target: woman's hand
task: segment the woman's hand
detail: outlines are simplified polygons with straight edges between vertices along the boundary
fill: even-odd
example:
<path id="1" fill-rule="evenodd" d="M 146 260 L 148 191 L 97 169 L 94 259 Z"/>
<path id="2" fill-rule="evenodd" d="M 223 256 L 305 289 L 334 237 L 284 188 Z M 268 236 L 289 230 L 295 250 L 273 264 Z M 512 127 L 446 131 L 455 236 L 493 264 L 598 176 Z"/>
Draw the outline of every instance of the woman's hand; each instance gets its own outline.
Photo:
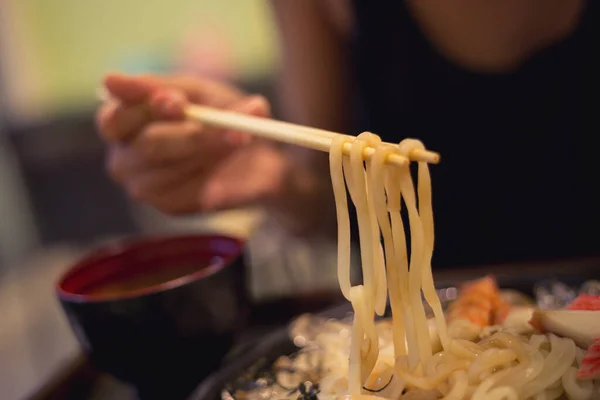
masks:
<path id="1" fill-rule="evenodd" d="M 184 108 L 189 102 L 264 117 L 269 116 L 269 104 L 263 97 L 246 95 L 232 86 L 208 80 L 184 77 L 133 76 L 109 75 L 104 81 L 111 98 L 98 111 L 97 118 L 101 136 L 108 146 L 107 167 L 112 178 L 123 186 L 130 196 L 137 201 L 149 204 L 166 213 L 182 214 L 239 207 L 261 202 L 276 196 L 282 185 L 286 171 L 286 161 L 281 151 L 271 143 L 255 139 L 245 133 L 205 127 L 200 123 L 184 119 Z"/>

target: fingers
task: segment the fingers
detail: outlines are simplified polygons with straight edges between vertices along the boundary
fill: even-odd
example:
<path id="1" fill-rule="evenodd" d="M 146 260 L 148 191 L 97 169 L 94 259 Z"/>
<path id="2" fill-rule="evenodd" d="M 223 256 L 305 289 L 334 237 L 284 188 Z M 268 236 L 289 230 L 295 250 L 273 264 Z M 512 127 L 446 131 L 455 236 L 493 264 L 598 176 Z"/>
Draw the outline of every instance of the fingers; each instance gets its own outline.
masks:
<path id="1" fill-rule="evenodd" d="M 157 121 L 147 124 L 148 110 L 140 107 L 124 107 L 110 103 L 100 113 L 99 122 L 103 134 L 109 141 L 120 140 L 126 138 L 131 139 L 122 145 L 114 144 L 118 148 L 114 151 L 118 156 L 116 160 L 112 162 L 110 168 L 113 175 L 123 175 L 123 170 L 127 170 L 135 167 L 140 169 L 149 168 L 160 164 L 175 163 L 191 157 L 197 157 L 207 162 L 217 163 L 222 158 L 226 156 L 237 147 L 247 144 L 250 140 L 250 136 L 244 133 L 231 131 L 223 132 L 217 129 L 207 129 L 197 122 L 184 120 Z M 232 108 L 237 111 L 258 115 L 268 115 L 268 104 L 265 99 L 259 96 L 253 96 L 239 102 Z"/>
<path id="2" fill-rule="evenodd" d="M 241 151 L 235 152 L 225 163 L 217 165 L 211 165 L 209 169 L 196 170 L 185 176 L 183 172 L 179 177 L 184 177 L 176 184 L 170 184 L 167 190 L 157 190 L 153 191 L 156 195 L 148 202 L 161 211 L 176 215 L 180 215 L 195 212 L 209 212 L 236 208 L 255 204 L 279 189 L 284 176 L 286 161 L 281 152 L 271 146 L 256 145 L 245 148 Z M 155 186 L 159 180 L 154 180 Z"/>
<path id="3" fill-rule="evenodd" d="M 108 74 L 104 80 L 104 84 L 110 95 L 125 104 L 137 104 L 146 101 L 154 91 L 161 87 L 160 80 L 153 77 L 145 76 L 140 76 L 136 77 L 120 74 Z"/>
<path id="4" fill-rule="evenodd" d="M 195 103 L 261 117 L 268 117 L 270 113 L 269 103 L 263 96 L 245 96 L 236 88 L 213 81 L 184 77 L 130 76 L 111 74 L 105 78 L 105 85 L 112 98 L 98 111 L 97 121 L 102 137 L 109 145 L 107 168 L 110 174 L 135 200 L 150 204 L 165 212 L 176 214 L 216 209 L 242 204 L 260 196 L 261 192 L 271 190 L 273 179 L 254 180 L 257 176 L 248 166 L 253 160 L 248 159 L 244 162 L 234 162 L 238 147 L 250 143 L 250 135 L 241 132 L 218 129 L 185 119 L 185 108 L 191 103 Z M 234 169 L 227 173 L 220 173 L 229 163 Z M 206 195 L 208 181 L 217 182 L 208 191 Z M 259 172 L 265 176 L 272 175 L 270 170 Z"/>
<path id="5" fill-rule="evenodd" d="M 181 105 L 182 100 L 186 99 L 190 102 L 218 108 L 230 108 L 245 97 L 243 92 L 232 86 L 214 81 L 183 76 L 169 76 L 165 77 L 146 75 L 148 76 L 131 76 L 119 74 L 110 74 L 105 77 L 104 84 L 112 97 L 127 105 L 137 104 L 152 100 L 157 112 L 171 114 L 170 109 L 176 105 Z M 263 98 L 254 105 L 258 114 L 265 116 L 269 114 L 268 102 Z"/>
<path id="6" fill-rule="evenodd" d="M 182 119 L 187 101 L 182 93 L 172 90 L 158 90 L 152 97 L 150 103 L 143 103 L 127 105 L 115 100 L 110 100 L 102 106 L 97 114 L 97 122 L 102 138 L 109 142 L 127 141 L 135 137 L 144 126 L 155 120 L 173 120 Z"/>
<path id="7" fill-rule="evenodd" d="M 188 162 L 180 164 L 173 168 L 162 167 L 151 171 L 145 171 L 132 180 L 127 183 L 126 188 L 127 192 L 134 200 L 152 205 L 165 212 L 173 213 L 176 212 L 183 212 L 182 208 L 189 210 L 192 205 L 196 211 L 200 211 L 197 192 L 202 186 L 207 173 L 203 170 L 201 165 L 196 160 L 188 160 Z M 187 187 L 195 186 L 196 193 L 189 193 Z M 185 207 L 181 207 L 184 203 L 188 205 Z"/>
<path id="8" fill-rule="evenodd" d="M 110 101 L 103 105 L 97 114 L 97 125 L 103 139 L 109 142 L 126 141 L 136 136 L 137 132 L 147 123 L 150 118 L 151 112 L 150 108 L 145 104 L 140 104 L 133 106 L 125 106 L 115 101 Z"/>
<path id="9" fill-rule="evenodd" d="M 239 90 L 227 85 L 205 80 L 183 77 L 131 76 L 112 74 L 106 77 L 105 84 L 112 98 L 97 112 L 97 123 L 103 139 L 110 142 L 127 141 L 135 137 L 144 126 L 155 120 L 180 120 L 184 118 L 184 111 L 189 101 L 238 112 L 264 117 L 269 116 L 270 112 L 269 104 L 263 96 L 254 96 L 244 97 Z M 230 143 L 236 145 L 246 144 L 249 140 L 249 136 L 238 132 L 221 131 Z"/>
<path id="10" fill-rule="evenodd" d="M 200 194 L 204 183 L 205 177 L 198 174 L 190 177 L 179 184 L 170 186 L 170 190 L 157 191 L 156 194 L 149 203 L 154 207 L 163 212 L 173 215 L 182 215 L 199 212 L 210 211 L 202 206 L 200 199 Z"/>
<path id="11" fill-rule="evenodd" d="M 218 158 L 223 157 L 227 151 L 231 151 L 231 146 L 216 137 L 220 144 L 202 134 L 201 128 L 197 123 L 190 121 L 173 121 L 171 122 L 156 122 L 148 126 L 133 140 L 126 144 L 115 144 L 110 147 L 107 167 L 112 177 L 121 183 L 134 179 L 137 175 L 146 171 L 152 172 L 157 168 L 176 168 L 177 165 L 186 163 L 188 159 L 195 159 L 199 162 L 206 163 L 217 162 Z"/>
<path id="12" fill-rule="evenodd" d="M 113 178 L 123 186 L 130 197 L 137 201 L 151 205 L 163 212 L 174 214 L 214 211 L 250 205 L 272 197 L 279 189 L 284 180 L 287 162 L 285 157 L 276 148 L 259 144 L 236 152 L 226 159 L 210 160 L 200 157 L 192 157 L 170 164 L 141 164 L 133 157 L 130 149 L 126 147 L 116 147 L 110 152 L 109 169 Z"/>
<path id="13" fill-rule="evenodd" d="M 178 90 L 184 93 L 190 102 L 216 108 L 226 108 L 238 101 L 245 96 L 244 92 L 233 86 L 219 82 L 207 79 L 199 79 L 195 77 L 181 76 L 171 76 L 164 79 L 163 84 L 168 88 Z"/>
<path id="14" fill-rule="evenodd" d="M 194 121 L 161 121 L 147 126 L 144 130 L 130 145 L 130 150 L 133 156 L 139 158 L 144 165 L 156 165 L 174 163 L 191 158 L 198 158 L 208 162 L 213 159 L 222 157 L 232 150 L 230 145 L 218 136 L 206 134 L 206 130 L 203 130 L 202 125 Z"/>
<path id="15" fill-rule="evenodd" d="M 112 178 L 126 188 L 129 194 L 138 201 L 151 202 L 156 195 L 156 191 L 160 192 L 167 183 L 172 182 L 183 184 L 194 177 L 189 175 L 189 170 L 193 169 L 195 176 L 205 174 L 216 166 L 235 149 L 217 135 L 206 135 L 199 124 L 192 121 L 164 121 L 150 124 L 133 140 L 126 144 L 116 144 L 110 147 L 107 162 L 107 168 Z"/>
<path id="16" fill-rule="evenodd" d="M 286 180 L 289 161 L 281 151 L 269 144 L 260 143 L 233 154 L 226 164 L 221 165 L 207 177 L 200 193 L 200 205 L 203 210 L 221 210 L 250 205 L 273 196 L 282 187 L 282 183 Z"/>
<path id="17" fill-rule="evenodd" d="M 199 211 L 197 196 L 191 196 L 189 189 L 182 190 L 182 188 L 189 188 L 192 184 L 198 191 L 202 184 L 202 179 L 207 173 L 205 163 L 197 158 L 189 158 L 174 164 L 151 165 L 140 164 L 139 159 L 131 157 L 132 153 L 127 147 L 114 147 L 110 152 L 107 161 L 107 167 L 113 179 L 123 186 L 129 197 L 138 202 L 148 204 L 168 213 L 177 213 Z M 184 193 L 186 197 L 181 197 Z"/>
<path id="18" fill-rule="evenodd" d="M 129 105 L 147 101 L 159 90 L 173 90 L 179 92 L 191 102 L 202 104 L 213 107 L 224 108 L 244 96 L 243 92 L 232 86 L 214 81 L 184 76 L 158 76 L 152 75 L 132 76 L 120 74 L 108 74 L 104 80 L 105 87 L 112 96 L 125 104 Z"/>

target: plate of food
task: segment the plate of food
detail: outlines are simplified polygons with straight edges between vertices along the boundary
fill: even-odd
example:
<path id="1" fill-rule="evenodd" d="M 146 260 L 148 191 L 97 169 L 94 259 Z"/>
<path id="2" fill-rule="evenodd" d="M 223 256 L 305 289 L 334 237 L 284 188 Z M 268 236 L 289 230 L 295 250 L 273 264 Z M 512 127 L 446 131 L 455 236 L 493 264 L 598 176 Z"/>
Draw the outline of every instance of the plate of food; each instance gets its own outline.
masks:
<path id="1" fill-rule="evenodd" d="M 542 281 L 535 285 L 535 299 L 514 290 L 500 290 L 492 276 L 459 285 L 467 290 L 451 287 L 438 290 L 449 323 L 448 328 L 453 337 L 472 342 L 487 350 L 504 348 L 493 344 L 500 338 L 515 336 L 536 360 L 549 357 L 551 352 L 550 338 L 554 336 L 573 340 L 576 346 L 575 356 L 570 364 L 555 372 L 561 376 L 553 382 L 554 387 L 543 391 L 537 398 L 596 399 L 600 370 L 597 359 L 599 347 L 594 338 L 597 321 L 586 321 L 592 314 L 578 312 L 598 309 L 597 282 L 590 281 L 576 288 L 557 282 Z M 292 321 L 289 326 L 271 333 L 253 345 L 251 350 L 206 380 L 193 397 L 198 400 L 269 399 L 345 399 L 343 393 L 345 389 L 352 323 L 352 306 L 345 304 L 318 314 L 305 314 Z M 379 365 L 362 387 L 363 392 L 380 398 L 433 399 L 444 398 L 442 392 L 433 393 L 416 391 L 403 388 L 404 397 L 394 397 L 392 381 L 397 378 L 393 372 L 393 344 L 391 338 L 391 320 L 389 312 L 375 322 L 379 340 Z M 444 357 L 432 312 L 428 310 L 428 325 L 432 349 L 438 357 Z M 487 299 L 495 299 L 495 305 L 488 307 L 484 301 L 476 301 L 477 306 L 469 305 L 478 292 L 487 293 Z M 547 304 L 563 304 L 574 292 L 576 297 L 566 306 L 549 308 Z M 471 366 L 471 374 L 475 374 L 477 367 Z M 499 368 L 489 367 L 487 373 Z M 509 364 L 518 364 L 514 359 Z"/>
<path id="2" fill-rule="evenodd" d="M 396 146 L 382 145 L 375 135 L 364 133 L 355 140 L 342 137 L 331 140 L 330 163 L 338 221 L 338 276 L 341 292 L 348 301 L 346 305 L 319 315 L 303 315 L 284 329 L 263 338 L 219 374 L 206 382 L 194 395 L 198 400 L 386 400 L 549 400 L 553 399 L 600 400 L 600 296 L 592 290 L 598 286 L 588 283 L 583 294 L 555 283 L 541 282 L 536 288 L 537 302 L 518 292 L 500 290 L 494 277 L 488 276 L 436 291 L 431 264 L 434 247 L 434 227 L 429 170 L 426 162 L 418 160 L 417 183 L 412 180 L 410 154 L 426 150 L 419 141 L 408 139 Z M 350 281 L 350 226 L 346 189 L 357 210 L 363 283 L 353 286 Z M 405 159 L 392 167 L 385 165 L 386 158 L 392 155 Z M 363 158 L 365 147 L 373 149 L 366 163 Z M 556 301 L 548 301 L 548 296 L 554 296 Z"/>

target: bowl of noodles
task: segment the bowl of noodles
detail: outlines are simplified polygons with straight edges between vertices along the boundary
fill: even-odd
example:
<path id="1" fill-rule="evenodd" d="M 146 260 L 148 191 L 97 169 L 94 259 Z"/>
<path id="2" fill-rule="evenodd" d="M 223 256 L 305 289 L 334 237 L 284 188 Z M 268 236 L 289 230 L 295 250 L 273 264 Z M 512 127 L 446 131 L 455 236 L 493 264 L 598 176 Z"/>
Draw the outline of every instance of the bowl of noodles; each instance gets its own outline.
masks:
<path id="1" fill-rule="evenodd" d="M 434 355 L 425 369 L 438 380 L 436 388 L 430 389 L 425 374 L 415 373 L 412 384 L 400 380 L 393 367 L 393 343 L 390 310 L 375 322 L 379 343 L 379 356 L 377 365 L 363 385 L 361 395 L 384 399 L 413 399 L 474 398 L 476 388 L 482 385 L 485 380 L 502 371 L 507 374 L 503 381 L 522 390 L 537 390 L 533 396 L 516 398 L 576 399 L 596 399 L 599 394 L 598 377 L 594 379 L 583 360 L 595 358 L 592 347 L 585 347 L 585 334 L 580 338 L 582 329 L 560 329 L 560 325 L 552 327 L 552 321 L 560 321 L 562 314 L 595 307 L 593 300 L 599 288 L 599 281 L 590 281 L 571 291 L 577 296 L 565 306 L 572 293 L 565 298 L 563 291 L 568 285 L 556 282 L 552 292 L 535 289 L 535 301 L 526 295 L 512 290 L 497 289 L 495 278 L 485 277 L 462 285 L 438 290 L 448 321 L 451 336 L 474 354 L 474 360 L 469 364 L 453 353 L 453 347 L 446 354 L 441 346 L 431 310 L 427 309 L 429 336 Z M 292 321 L 288 327 L 273 332 L 251 346 L 252 350 L 207 379 L 194 395 L 192 399 L 215 400 L 354 399 L 346 395 L 349 351 L 351 345 L 352 309 L 349 303 L 317 314 L 305 314 Z M 450 315 L 462 314 L 474 290 L 491 289 L 511 310 L 503 319 L 493 306 L 489 321 L 485 326 L 479 326 L 469 319 L 449 319 Z M 466 367 L 467 383 L 465 392 L 449 398 L 452 369 Z M 529 372 L 528 378 L 512 379 L 507 375 L 510 368 L 516 373 Z M 536 326 L 535 319 L 541 317 L 549 328 Z M 550 299 L 554 305 L 563 304 L 559 309 L 547 309 Z M 574 321 L 576 326 L 594 325 Z M 445 298 L 443 293 L 449 293 L 453 299 Z M 483 399 L 494 398 L 487 393 Z M 574 331 L 575 339 L 569 337 Z"/>
<path id="2" fill-rule="evenodd" d="M 425 149 L 421 142 L 409 138 L 396 146 L 383 144 L 375 134 L 363 133 L 355 139 L 341 136 L 333 139 L 330 151 L 330 169 L 336 204 L 338 228 L 338 276 L 341 292 L 347 300 L 346 306 L 332 314 L 302 316 L 289 327 L 264 339 L 231 370 L 221 375 L 221 386 L 216 394 L 209 382 L 195 393 L 197 399 L 248 400 L 290 399 L 299 400 L 491 400 L 550 399 L 600 400 L 600 294 L 593 291 L 578 294 L 555 307 L 546 307 L 513 293 L 502 292 L 494 278 L 489 276 L 461 284 L 451 290 L 436 291 L 431 265 L 434 248 L 434 224 L 428 163 L 410 161 L 412 152 Z M 363 282 L 352 287 L 350 280 L 350 225 L 346 189 L 357 213 Z M 385 159 L 392 154 L 406 158 L 404 166 L 389 167 Z M 411 169 L 417 163 L 417 183 L 412 180 Z M 371 147 L 369 159 L 364 161 L 365 147 Z M 350 142 L 351 153 L 345 156 L 343 148 Z"/>

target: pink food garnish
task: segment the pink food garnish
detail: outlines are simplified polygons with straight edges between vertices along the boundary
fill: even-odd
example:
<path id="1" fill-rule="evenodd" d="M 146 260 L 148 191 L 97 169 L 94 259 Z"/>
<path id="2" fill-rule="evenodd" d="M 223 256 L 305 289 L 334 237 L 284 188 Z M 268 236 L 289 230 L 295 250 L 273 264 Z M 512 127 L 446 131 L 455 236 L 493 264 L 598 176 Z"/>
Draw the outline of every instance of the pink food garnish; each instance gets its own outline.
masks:
<path id="1" fill-rule="evenodd" d="M 577 379 L 587 380 L 592 379 L 592 380 L 600 378 L 600 337 L 596 337 L 594 341 L 589 347 L 587 352 L 584 358 L 576 375 Z"/>
<path id="2" fill-rule="evenodd" d="M 580 294 L 572 303 L 568 305 L 567 310 L 581 310 L 596 311 L 600 311 L 600 295 Z"/>

